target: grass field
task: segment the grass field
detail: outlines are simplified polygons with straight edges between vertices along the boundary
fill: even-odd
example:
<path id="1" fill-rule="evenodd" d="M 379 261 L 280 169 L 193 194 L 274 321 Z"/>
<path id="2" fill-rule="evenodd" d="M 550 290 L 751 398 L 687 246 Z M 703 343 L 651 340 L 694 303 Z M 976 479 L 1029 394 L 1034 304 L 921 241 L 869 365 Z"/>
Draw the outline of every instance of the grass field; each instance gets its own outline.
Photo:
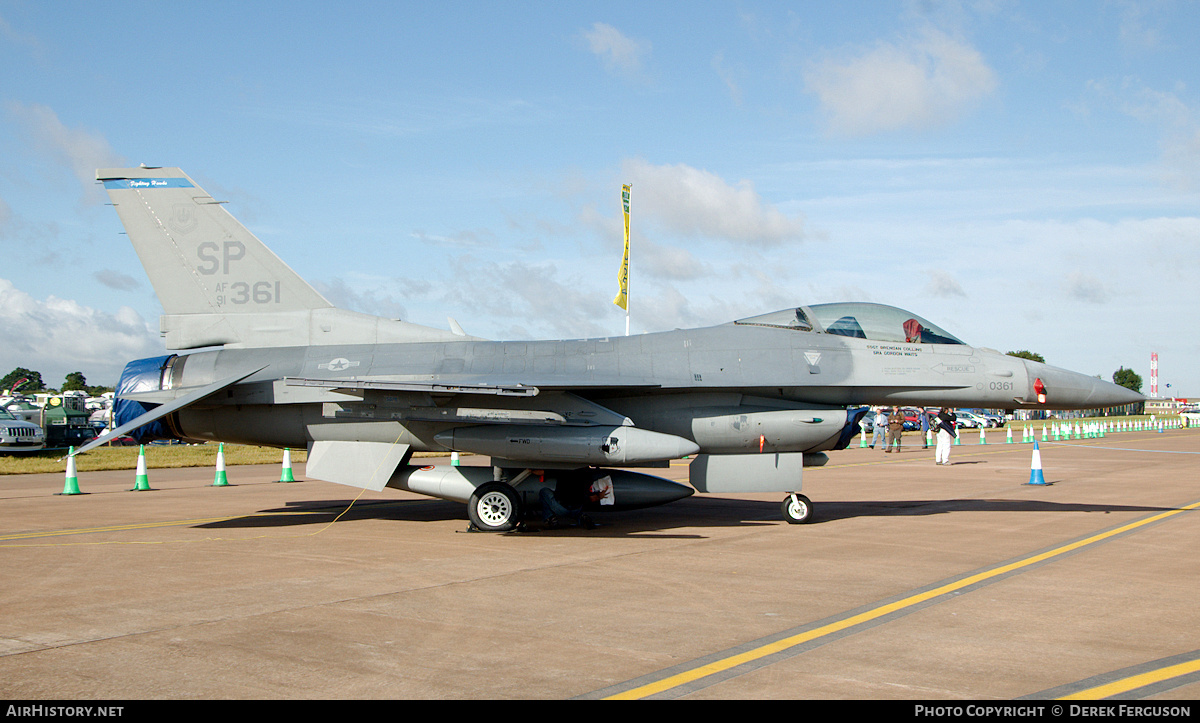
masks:
<path id="1" fill-rule="evenodd" d="M 145 445 L 146 464 L 149 469 L 164 468 L 215 466 L 218 449 L 218 444 L 197 445 Z M 57 472 L 65 471 L 64 450 L 46 450 L 41 452 L 0 457 L 0 475 Z M 135 469 L 139 453 L 138 446 L 122 447 L 102 447 L 76 457 L 76 467 L 78 472 L 129 469 Z M 259 464 L 281 464 L 283 453 L 281 449 L 243 445 L 226 444 L 224 450 L 226 465 Z M 291 450 L 292 463 L 303 463 L 306 459 L 306 450 Z"/>
<path id="2" fill-rule="evenodd" d="M 215 467 L 219 444 L 197 445 L 145 445 L 147 469 L 188 467 Z M 66 466 L 64 450 L 47 450 L 36 453 L 6 456 L 0 456 L 0 475 L 58 472 L 65 472 Z M 123 447 L 102 447 L 76 457 L 77 472 L 130 469 L 136 469 L 139 450 L 137 446 Z M 282 464 L 283 453 L 282 449 L 225 443 L 225 460 L 227 465 L 268 464 Z M 307 454 L 305 449 L 293 449 L 291 453 L 292 462 L 297 464 L 306 462 Z M 447 455 L 418 452 L 413 457 L 434 457 Z"/>

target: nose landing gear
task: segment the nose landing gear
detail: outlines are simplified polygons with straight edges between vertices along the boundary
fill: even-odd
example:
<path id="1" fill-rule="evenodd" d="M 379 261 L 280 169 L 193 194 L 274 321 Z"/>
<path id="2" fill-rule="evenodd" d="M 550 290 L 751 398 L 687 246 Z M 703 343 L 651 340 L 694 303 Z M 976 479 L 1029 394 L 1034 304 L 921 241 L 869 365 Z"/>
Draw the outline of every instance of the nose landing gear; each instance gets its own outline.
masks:
<path id="1" fill-rule="evenodd" d="M 803 495 L 798 493 L 792 493 L 783 500 L 781 507 L 783 515 L 787 522 L 791 524 L 802 524 L 811 521 L 813 508 L 811 501 Z"/>

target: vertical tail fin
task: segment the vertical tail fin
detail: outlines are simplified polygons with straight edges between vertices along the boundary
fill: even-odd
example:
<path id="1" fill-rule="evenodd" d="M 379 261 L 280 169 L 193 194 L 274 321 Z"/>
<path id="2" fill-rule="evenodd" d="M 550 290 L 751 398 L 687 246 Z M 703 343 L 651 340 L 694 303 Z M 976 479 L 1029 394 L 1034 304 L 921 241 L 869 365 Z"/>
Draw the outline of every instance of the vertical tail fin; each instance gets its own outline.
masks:
<path id="1" fill-rule="evenodd" d="M 167 315 L 188 314 L 233 314 L 307 310 L 332 306 L 179 168 L 98 169 L 97 180 L 102 180 Z"/>
<path id="2" fill-rule="evenodd" d="M 456 337 L 448 332 L 335 308 L 179 168 L 97 169 L 96 179 L 102 181 L 164 309 L 161 325 L 167 349 L 187 349 L 213 345 L 268 346 L 425 341 Z"/>

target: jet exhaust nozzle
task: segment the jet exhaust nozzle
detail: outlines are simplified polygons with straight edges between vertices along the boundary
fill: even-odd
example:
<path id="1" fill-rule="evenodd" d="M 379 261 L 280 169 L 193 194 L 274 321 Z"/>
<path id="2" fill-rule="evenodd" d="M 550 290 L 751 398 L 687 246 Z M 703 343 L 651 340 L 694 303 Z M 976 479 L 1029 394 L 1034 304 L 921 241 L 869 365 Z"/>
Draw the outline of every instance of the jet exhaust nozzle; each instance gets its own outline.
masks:
<path id="1" fill-rule="evenodd" d="M 125 367 L 115 389 L 113 408 L 113 427 L 118 427 L 135 419 L 158 405 L 145 403 L 123 398 L 126 395 L 144 392 L 154 392 L 168 388 L 172 365 L 177 355 L 141 359 L 129 362 Z M 164 418 L 137 428 L 129 433 L 139 444 L 163 439 L 177 439 L 178 437 L 168 426 Z"/>

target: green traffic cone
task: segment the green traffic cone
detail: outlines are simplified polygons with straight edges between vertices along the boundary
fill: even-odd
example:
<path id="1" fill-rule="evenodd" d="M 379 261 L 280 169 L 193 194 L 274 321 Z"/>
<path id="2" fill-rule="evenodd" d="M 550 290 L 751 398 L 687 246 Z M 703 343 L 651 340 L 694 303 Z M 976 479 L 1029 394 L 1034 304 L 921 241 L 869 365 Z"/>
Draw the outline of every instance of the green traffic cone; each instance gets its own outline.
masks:
<path id="1" fill-rule="evenodd" d="M 79 487 L 75 460 L 74 458 L 75 454 L 73 446 L 69 448 L 69 453 L 67 459 L 66 472 L 64 488 L 61 495 L 76 495 L 81 494 Z"/>
<path id="2" fill-rule="evenodd" d="M 295 482 L 292 466 L 290 451 L 290 449 L 284 448 L 281 478 L 277 481 L 285 483 Z"/>
<path id="3" fill-rule="evenodd" d="M 216 464 L 216 471 L 213 486 L 229 486 L 225 465 L 225 461 L 223 449 L 223 442 L 219 447 Z"/>
<path id="4" fill-rule="evenodd" d="M 151 489 L 149 485 L 148 480 L 144 451 L 144 445 L 139 445 L 139 453 L 136 471 L 135 483 L 135 487 L 132 491 L 147 491 Z"/>

